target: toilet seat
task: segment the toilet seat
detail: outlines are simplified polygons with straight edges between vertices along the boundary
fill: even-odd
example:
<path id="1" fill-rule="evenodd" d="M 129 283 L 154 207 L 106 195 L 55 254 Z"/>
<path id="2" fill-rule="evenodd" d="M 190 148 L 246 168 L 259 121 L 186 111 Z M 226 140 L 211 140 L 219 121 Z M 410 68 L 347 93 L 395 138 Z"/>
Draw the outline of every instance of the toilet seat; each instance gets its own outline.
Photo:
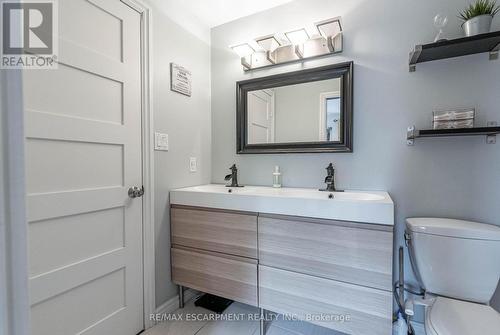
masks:
<path id="1" fill-rule="evenodd" d="M 425 320 L 426 335 L 498 335 L 500 327 L 500 314 L 491 307 L 486 305 L 452 299 L 437 296 L 434 302 L 427 310 Z"/>

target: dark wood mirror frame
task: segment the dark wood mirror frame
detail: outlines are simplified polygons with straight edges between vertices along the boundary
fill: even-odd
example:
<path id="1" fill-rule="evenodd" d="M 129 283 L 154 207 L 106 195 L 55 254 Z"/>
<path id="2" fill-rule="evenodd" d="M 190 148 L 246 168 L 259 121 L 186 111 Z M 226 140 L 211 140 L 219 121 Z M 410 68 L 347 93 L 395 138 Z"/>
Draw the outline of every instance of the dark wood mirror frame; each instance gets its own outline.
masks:
<path id="1" fill-rule="evenodd" d="M 237 82 L 237 154 L 262 154 L 285 153 L 312 153 L 335 152 L 353 152 L 353 61 L 320 67 L 302 70 L 247 80 Z M 248 144 L 247 133 L 247 93 L 251 91 L 323 80 L 332 79 L 335 78 L 341 78 L 342 122 L 340 141 L 322 142 L 300 142 L 261 144 Z"/>

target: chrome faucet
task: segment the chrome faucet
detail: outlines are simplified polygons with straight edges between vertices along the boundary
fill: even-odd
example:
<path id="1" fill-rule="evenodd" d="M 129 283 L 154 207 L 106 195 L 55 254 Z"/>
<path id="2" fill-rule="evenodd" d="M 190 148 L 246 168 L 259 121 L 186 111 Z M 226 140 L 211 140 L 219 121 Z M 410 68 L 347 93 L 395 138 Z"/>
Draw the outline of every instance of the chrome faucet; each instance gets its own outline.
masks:
<path id="1" fill-rule="evenodd" d="M 332 163 L 330 163 L 326 169 L 327 171 L 327 175 L 325 179 L 325 182 L 327 185 L 325 189 L 320 189 L 320 191 L 335 192 L 337 191 L 335 187 L 335 178 L 334 176 L 335 170 Z"/>
<path id="2" fill-rule="evenodd" d="M 238 184 L 237 174 L 238 170 L 235 164 L 233 164 L 229 169 L 231 170 L 231 174 L 225 176 L 225 181 L 227 181 L 231 180 L 231 184 L 227 184 L 226 187 L 244 187 L 239 185 Z"/>

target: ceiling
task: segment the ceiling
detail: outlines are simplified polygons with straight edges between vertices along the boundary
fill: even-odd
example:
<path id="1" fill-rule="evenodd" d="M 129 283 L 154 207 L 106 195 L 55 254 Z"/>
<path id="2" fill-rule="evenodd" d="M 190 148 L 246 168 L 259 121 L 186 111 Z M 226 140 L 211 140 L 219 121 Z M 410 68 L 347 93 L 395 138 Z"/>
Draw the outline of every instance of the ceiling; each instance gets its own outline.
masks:
<path id="1" fill-rule="evenodd" d="M 181 13 L 185 16 L 192 16 L 198 20 L 205 26 L 211 28 L 231 21 L 243 17 L 271 8 L 293 1 L 291 0 L 161 0 L 156 2 L 161 3 L 163 8 L 175 13 Z"/>

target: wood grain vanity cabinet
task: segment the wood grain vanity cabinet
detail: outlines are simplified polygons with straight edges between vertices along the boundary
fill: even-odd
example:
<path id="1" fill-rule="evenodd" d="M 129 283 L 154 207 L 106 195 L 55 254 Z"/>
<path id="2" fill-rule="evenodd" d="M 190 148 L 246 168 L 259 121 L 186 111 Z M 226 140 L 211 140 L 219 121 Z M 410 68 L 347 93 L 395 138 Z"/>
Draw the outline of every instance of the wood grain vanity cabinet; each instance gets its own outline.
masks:
<path id="1" fill-rule="evenodd" d="M 173 206 L 171 212 L 172 244 L 180 245 L 245 257 L 253 258 L 257 258 L 257 214 L 244 212 L 228 211 L 180 206 Z"/>
<path id="2" fill-rule="evenodd" d="M 391 333 L 392 313 L 392 270 L 393 226 L 257 213 L 240 212 L 172 205 L 171 212 L 172 238 L 172 278 L 175 283 L 266 309 L 277 313 L 293 315 L 324 327 L 355 335 L 386 335 Z M 343 322 L 329 319 L 337 317 L 349 318 Z"/>
<path id="3" fill-rule="evenodd" d="M 257 260 L 209 252 L 200 250 L 196 250 L 180 247 L 172 247 L 172 270 L 173 281 L 181 285 L 199 290 L 251 305 L 257 306 Z"/>
<path id="4" fill-rule="evenodd" d="M 172 279 L 174 283 L 251 305 L 258 306 L 257 283 L 257 214 L 251 213 L 171 205 Z"/>
<path id="5" fill-rule="evenodd" d="M 388 226 L 329 220 L 261 214 L 258 219 L 259 251 L 259 307 L 283 314 L 292 314 L 316 324 L 350 334 L 383 335 L 392 334 L 392 247 L 393 239 L 392 226 Z M 349 317 L 349 321 L 340 322 L 335 319 L 336 315 L 340 317 Z"/>
<path id="6" fill-rule="evenodd" d="M 259 235 L 259 258 L 260 264 L 312 275 L 389 291 L 392 291 L 392 245 L 393 241 L 392 226 L 387 226 L 328 220 L 294 217 L 261 214 L 258 219 Z"/>

